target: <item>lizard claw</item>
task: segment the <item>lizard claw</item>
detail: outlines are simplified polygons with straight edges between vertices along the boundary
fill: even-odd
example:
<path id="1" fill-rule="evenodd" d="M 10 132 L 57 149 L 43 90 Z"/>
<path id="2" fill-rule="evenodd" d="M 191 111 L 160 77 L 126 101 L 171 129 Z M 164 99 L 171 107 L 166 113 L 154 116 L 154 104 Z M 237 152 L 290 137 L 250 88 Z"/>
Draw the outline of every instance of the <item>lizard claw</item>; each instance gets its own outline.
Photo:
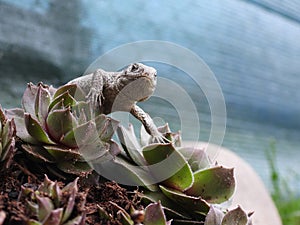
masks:
<path id="1" fill-rule="evenodd" d="M 170 143 L 171 141 L 165 137 L 160 133 L 160 134 L 153 136 L 152 137 L 152 143 Z"/>

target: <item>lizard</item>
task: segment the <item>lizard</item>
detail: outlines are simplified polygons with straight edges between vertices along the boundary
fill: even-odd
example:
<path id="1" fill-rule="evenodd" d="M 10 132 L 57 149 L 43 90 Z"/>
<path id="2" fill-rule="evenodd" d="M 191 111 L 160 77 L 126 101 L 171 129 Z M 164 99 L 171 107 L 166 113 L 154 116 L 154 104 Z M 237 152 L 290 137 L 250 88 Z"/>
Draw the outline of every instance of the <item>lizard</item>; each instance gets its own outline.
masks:
<path id="1" fill-rule="evenodd" d="M 129 112 L 142 123 L 145 129 L 152 137 L 156 142 L 162 142 L 166 139 L 158 130 L 151 117 L 135 103 L 147 100 L 153 93 L 156 87 L 157 79 L 157 72 L 155 68 L 139 63 L 132 63 L 126 68 L 119 72 L 109 72 L 102 69 L 97 69 L 95 72 L 73 79 L 66 84 L 75 84 L 81 88 L 86 95 L 87 100 L 89 101 L 94 109 L 104 114 L 108 114 L 114 111 L 125 111 Z"/>

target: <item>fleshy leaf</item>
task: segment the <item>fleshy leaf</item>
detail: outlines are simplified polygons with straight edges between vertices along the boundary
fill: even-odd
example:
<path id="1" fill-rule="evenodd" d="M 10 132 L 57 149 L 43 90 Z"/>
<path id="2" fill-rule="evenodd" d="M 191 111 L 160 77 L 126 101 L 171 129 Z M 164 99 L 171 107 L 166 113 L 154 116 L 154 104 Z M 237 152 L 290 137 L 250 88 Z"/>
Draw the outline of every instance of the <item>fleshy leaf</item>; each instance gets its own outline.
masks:
<path id="1" fill-rule="evenodd" d="M 43 221 L 47 219 L 51 213 L 54 208 L 54 206 L 50 198 L 46 197 L 41 197 L 38 195 L 36 195 L 36 199 L 39 207 L 38 213 L 38 217 L 39 221 Z"/>
<path id="2" fill-rule="evenodd" d="M 67 184 L 62 190 L 62 192 L 72 192 L 74 189 L 76 193 L 77 191 L 78 193 L 78 182 L 79 178 L 78 177 L 72 182 Z"/>
<path id="3" fill-rule="evenodd" d="M 114 202 L 112 201 L 108 202 L 118 210 L 117 215 L 121 217 L 121 219 L 122 225 L 134 225 L 134 223 L 131 218 L 131 216 L 124 210 L 126 209 L 124 209 Z"/>
<path id="4" fill-rule="evenodd" d="M 118 211 L 117 214 L 119 218 L 120 216 L 120 220 L 122 224 L 123 225 L 134 225 L 134 223 L 130 217 L 129 218 L 126 214 L 125 215 L 123 211 Z"/>
<path id="5" fill-rule="evenodd" d="M 163 207 L 164 211 L 168 218 L 179 219 L 191 219 L 190 215 L 186 212 L 186 209 L 185 209 L 167 197 L 161 192 L 154 192 L 145 190 L 142 195 L 140 192 L 139 196 L 141 197 L 143 203 L 147 205 L 151 203 L 155 203 L 159 201 L 160 201 Z"/>
<path id="6" fill-rule="evenodd" d="M 56 181 L 52 189 L 52 196 L 51 194 L 53 201 L 53 202 L 56 208 L 58 208 L 60 206 L 61 198 L 62 197 L 61 194 L 61 190 L 57 182 Z"/>
<path id="7" fill-rule="evenodd" d="M 234 173 L 233 169 L 228 169 L 221 166 L 210 168 L 205 170 L 201 170 L 194 173 L 194 182 L 191 188 L 189 188 L 186 192 L 187 195 L 195 196 L 199 196 L 201 197 L 210 203 L 221 203 L 229 199 L 232 195 L 235 189 L 235 184 Z"/>
<path id="8" fill-rule="evenodd" d="M 201 197 L 197 197 L 189 196 L 185 194 L 174 189 L 163 187 L 165 186 L 160 186 L 160 188 L 162 191 L 167 197 L 175 202 L 181 206 L 187 209 L 201 214 L 205 214 L 209 211 L 209 207 L 208 203 L 204 201 Z"/>
<path id="9" fill-rule="evenodd" d="M 202 149 L 187 147 L 182 147 L 184 148 L 179 148 L 178 151 L 183 155 L 190 165 L 193 172 L 210 167 L 211 163 L 206 152 Z"/>
<path id="10" fill-rule="evenodd" d="M 77 191 L 75 188 L 74 189 L 69 192 L 71 192 L 69 196 L 68 202 L 63 214 L 62 221 L 62 223 L 66 222 L 69 218 L 73 210 L 75 203 L 75 199 Z M 76 179 L 76 183 L 77 181 L 79 179 Z"/>
<path id="11" fill-rule="evenodd" d="M 63 144 L 71 148 L 77 148 L 78 146 L 76 140 L 74 130 L 79 129 L 77 128 L 79 127 L 75 128 L 73 128 L 75 129 L 70 131 L 66 133 L 60 141 Z"/>
<path id="12" fill-rule="evenodd" d="M 49 107 L 48 111 L 50 112 L 52 110 L 60 108 L 56 105 L 59 105 L 62 109 L 63 107 L 65 108 L 70 107 L 76 103 L 76 101 L 66 90 L 66 92 L 57 97 L 53 100 L 49 106 Z"/>
<path id="13" fill-rule="evenodd" d="M 48 87 L 46 87 L 42 85 L 39 84 L 35 98 L 35 102 L 34 106 L 35 110 L 35 115 L 37 119 L 40 123 L 43 129 L 46 129 L 46 125 L 45 125 L 47 114 L 48 116 L 48 107 L 50 103 L 51 99 L 50 92 L 48 91 Z"/>
<path id="14" fill-rule="evenodd" d="M 65 161 L 57 163 L 57 167 L 62 171 L 66 173 L 73 174 L 79 176 L 86 176 L 86 175 L 91 173 L 92 171 L 92 169 L 89 164 L 85 162 L 80 162 Z"/>
<path id="15" fill-rule="evenodd" d="M 160 179 L 166 177 L 169 179 L 166 179 L 162 182 L 165 186 L 173 188 L 178 190 L 183 191 L 187 189 L 192 185 L 194 180 L 192 172 L 190 167 L 187 162 L 181 154 L 175 149 L 171 143 L 166 144 L 154 144 L 146 146 L 143 150 L 143 154 L 146 161 L 151 165 L 151 171 L 153 175 L 158 179 L 156 180 L 162 180 Z"/>
<path id="16" fill-rule="evenodd" d="M 140 140 L 141 146 L 145 146 L 150 144 L 151 140 L 151 138 L 152 138 L 150 134 L 148 134 L 148 133 L 143 125 L 142 124 L 140 131 Z"/>
<path id="17" fill-rule="evenodd" d="M 57 208 L 59 209 L 54 209 L 49 216 L 43 223 L 43 225 L 60 225 L 61 223 L 61 221 L 63 213 L 63 208 Z"/>
<path id="18" fill-rule="evenodd" d="M 77 146 L 81 148 L 81 147 L 90 145 L 98 141 L 99 141 L 99 139 L 95 122 L 93 121 L 89 121 L 85 123 L 75 128 L 74 127 L 73 134 L 72 133 L 72 131 L 66 134 L 66 138 L 70 139 L 70 140 L 74 139 L 74 140 L 77 144 Z M 70 135 L 74 135 L 74 137 L 70 136 Z"/>
<path id="19" fill-rule="evenodd" d="M 100 219 L 104 219 L 109 220 L 113 219 L 111 215 L 108 213 L 107 212 L 104 208 L 99 205 L 97 205 L 98 211 L 100 218 Z"/>
<path id="20" fill-rule="evenodd" d="M 24 117 L 24 113 L 23 109 L 19 108 L 15 108 L 13 109 L 5 110 L 5 115 L 10 119 L 14 119 L 14 120 L 16 127 L 16 134 L 19 138 L 28 143 L 35 144 L 38 142 L 28 133 L 25 123 Z"/>
<path id="21" fill-rule="evenodd" d="M 56 98 L 62 94 L 66 92 L 69 92 L 70 95 L 78 101 L 85 101 L 85 95 L 81 88 L 75 84 L 66 84 L 68 85 L 64 85 L 58 88 L 54 95 L 54 98 Z"/>
<path id="22" fill-rule="evenodd" d="M 126 129 L 125 127 L 121 126 L 117 129 L 118 136 L 123 147 L 123 148 L 128 156 L 136 165 L 143 166 L 147 165 L 147 163 L 141 153 L 141 147 L 137 140 L 132 124 L 129 124 L 129 127 Z"/>
<path id="23" fill-rule="evenodd" d="M 57 141 L 59 141 L 63 138 L 65 134 L 73 129 L 77 124 L 75 117 L 72 114 L 70 108 L 66 108 L 68 109 L 55 110 L 50 112 L 48 116 L 47 121 L 48 130 L 52 138 L 53 138 Z"/>
<path id="24" fill-rule="evenodd" d="M 62 225 L 85 225 L 84 220 L 85 217 L 80 215 L 78 216 L 73 219 L 72 219 Z"/>
<path id="25" fill-rule="evenodd" d="M 218 209 L 213 207 L 214 206 L 211 206 L 207 215 L 205 219 L 205 221 L 204 225 L 221 225 L 222 220 L 224 216 L 224 213 Z"/>
<path id="26" fill-rule="evenodd" d="M 37 146 L 25 144 L 23 144 L 22 147 L 29 156 L 30 158 L 31 156 L 34 161 L 43 162 L 41 163 L 46 162 L 51 163 L 55 162 L 55 159 L 48 153 L 46 149 L 45 149 L 41 146 Z"/>
<path id="27" fill-rule="evenodd" d="M 93 161 L 93 168 L 100 174 L 104 177 L 108 179 L 113 180 L 119 183 L 131 186 L 144 186 L 150 190 L 155 191 L 158 189 L 155 185 L 151 185 L 154 183 L 153 178 L 152 178 L 150 173 L 142 168 L 142 167 L 135 166 L 130 163 L 124 159 L 120 157 L 115 157 L 114 159 L 106 160 L 100 160 L 99 164 L 97 161 Z"/>
<path id="28" fill-rule="evenodd" d="M 95 121 L 98 133 L 99 133 L 99 136 L 102 141 L 108 141 L 110 140 L 117 129 L 120 122 L 104 115 L 102 114 L 100 114 L 100 115 L 96 117 L 94 121 Z"/>
<path id="29" fill-rule="evenodd" d="M 242 207 L 238 206 L 237 208 L 230 211 L 225 215 L 222 221 L 222 224 L 220 225 L 247 225 L 248 221 L 248 217 L 245 211 L 240 208 Z"/>
<path id="30" fill-rule="evenodd" d="M 51 181 L 46 174 L 43 182 L 43 184 L 42 182 L 38 189 L 39 193 L 40 192 L 48 193 L 50 196 L 51 197 L 53 196 L 51 195 L 53 190 L 53 188 L 55 184 L 55 182 Z"/>
<path id="31" fill-rule="evenodd" d="M 160 202 L 156 203 L 153 203 L 147 206 L 145 210 L 145 214 L 144 225 L 167 225 L 167 223 L 166 218 L 164 213 Z"/>
<path id="32" fill-rule="evenodd" d="M 33 83 L 29 83 L 27 86 L 27 87 L 24 92 L 22 99 L 22 105 L 26 113 L 28 113 L 34 116 L 36 115 L 35 112 L 35 108 L 34 101 L 38 90 L 38 86 L 34 85 Z M 33 119 L 37 119 L 36 117 Z M 41 83 L 40 85 L 42 85 Z"/>
<path id="33" fill-rule="evenodd" d="M 48 144 L 54 144 L 54 143 L 50 138 L 48 135 L 43 129 L 40 124 L 36 119 L 32 118 L 32 117 L 30 114 L 26 113 L 24 114 L 25 118 L 25 122 L 26 128 L 29 134 L 36 140 L 43 143 Z"/>
<path id="34" fill-rule="evenodd" d="M 61 161 L 76 160 L 84 161 L 84 159 L 82 155 L 78 152 L 78 149 L 73 149 L 62 147 L 55 145 L 44 145 L 44 147 L 48 152 L 51 155 L 57 160 L 57 162 Z"/>
<path id="35" fill-rule="evenodd" d="M 28 222 L 27 221 L 28 225 L 44 225 L 42 223 L 32 219 L 31 218 Z"/>

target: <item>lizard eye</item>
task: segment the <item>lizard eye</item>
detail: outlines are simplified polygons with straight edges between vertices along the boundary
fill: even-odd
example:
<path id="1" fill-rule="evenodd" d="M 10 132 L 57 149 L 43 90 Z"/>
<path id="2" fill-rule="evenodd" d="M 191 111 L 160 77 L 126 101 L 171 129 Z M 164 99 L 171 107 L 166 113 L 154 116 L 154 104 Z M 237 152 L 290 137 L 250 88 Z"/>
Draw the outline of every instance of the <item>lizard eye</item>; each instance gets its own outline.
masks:
<path id="1" fill-rule="evenodd" d="M 139 67 L 138 64 L 133 64 L 131 67 L 131 72 L 133 72 L 137 71 Z"/>

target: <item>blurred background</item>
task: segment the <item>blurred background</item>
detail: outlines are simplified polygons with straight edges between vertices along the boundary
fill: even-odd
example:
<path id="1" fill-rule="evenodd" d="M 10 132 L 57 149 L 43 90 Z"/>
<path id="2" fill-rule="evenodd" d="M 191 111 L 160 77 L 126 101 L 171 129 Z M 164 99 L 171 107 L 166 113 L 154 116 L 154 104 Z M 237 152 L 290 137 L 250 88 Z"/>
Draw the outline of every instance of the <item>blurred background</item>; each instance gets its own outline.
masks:
<path id="1" fill-rule="evenodd" d="M 212 70 L 221 86 L 227 106 L 227 126 L 223 146 L 235 152 L 252 165 L 271 191 L 273 187 L 271 183 L 267 152 L 277 149 L 276 167 L 289 184 L 299 193 L 299 179 L 294 179 L 299 169 L 300 147 L 300 75 L 300 3 L 296 0 L 226 0 L 194 1 L 190 0 L 180 1 L 140 1 L 136 0 L 118 1 L 88 0 L 0 0 L 0 104 L 5 108 L 20 106 L 20 100 L 28 82 L 36 83 L 40 81 L 58 86 L 75 77 L 80 76 L 93 61 L 107 51 L 121 44 L 142 40 L 161 40 L 173 42 L 191 50 L 200 56 Z M 182 72 L 166 65 L 149 63 L 157 68 L 159 76 L 166 77 L 180 83 L 188 92 L 196 104 L 200 115 L 201 129 L 200 140 L 207 141 L 210 129 L 210 112 L 205 97 L 197 85 Z M 141 105 L 152 116 L 160 117 L 177 129 L 178 116 L 171 106 L 159 99 L 153 98 Z"/>

